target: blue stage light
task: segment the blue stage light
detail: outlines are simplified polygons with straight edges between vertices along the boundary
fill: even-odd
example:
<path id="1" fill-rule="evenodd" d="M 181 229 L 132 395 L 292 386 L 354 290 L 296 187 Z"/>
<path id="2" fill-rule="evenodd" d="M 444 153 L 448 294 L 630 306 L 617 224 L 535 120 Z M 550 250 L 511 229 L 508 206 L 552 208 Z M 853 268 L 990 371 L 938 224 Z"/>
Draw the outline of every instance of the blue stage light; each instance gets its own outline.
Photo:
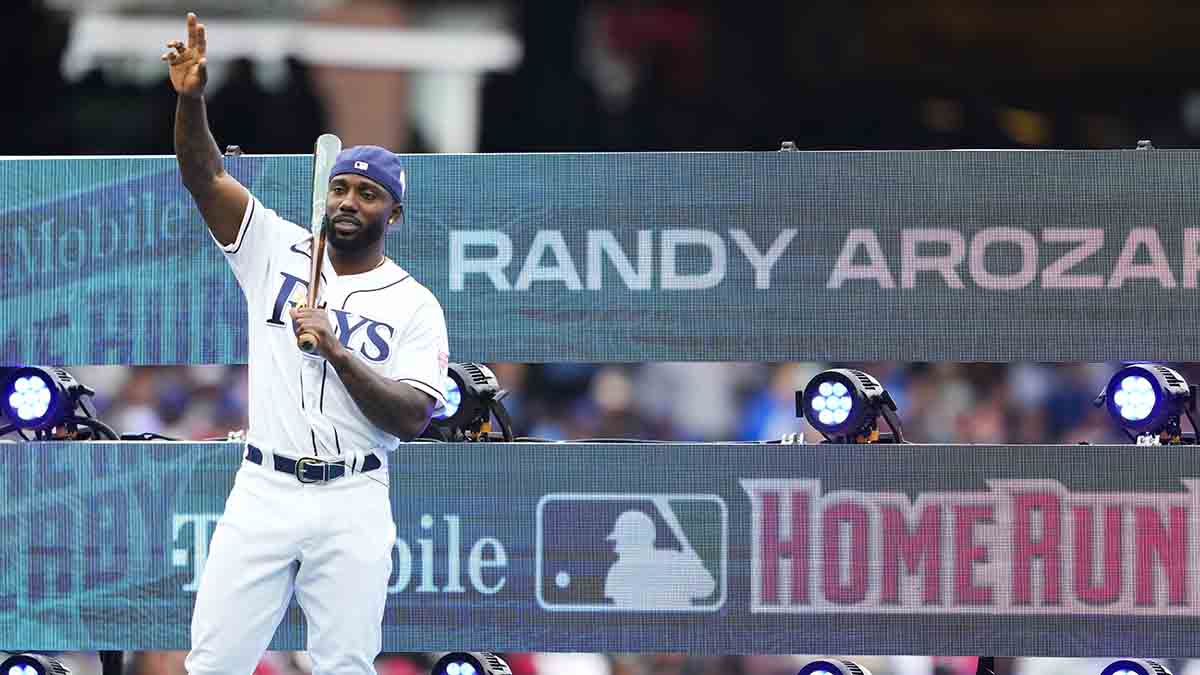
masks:
<path id="1" fill-rule="evenodd" d="M 854 407 L 854 402 L 846 386 L 841 381 L 824 381 L 818 385 L 818 395 L 812 398 L 810 405 L 812 411 L 816 413 L 818 422 L 831 428 L 844 424 L 848 419 Z"/>
<path id="2" fill-rule="evenodd" d="M 431 675 L 512 675 L 512 671 L 506 662 L 494 654 L 488 653 L 458 652 L 446 654 L 435 663 L 431 671 Z"/>
<path id="3" fill-rule="evenodd" d="M 462 391 L 455 379 L 448 374 L 444 381 L 444 388 L 446 396 L 446 400 L 445 405 L 438 409 L 433 416 L 433 420 L 440 421 L 454 417 L 458 411 L 460 407 L 462 399 Z"/>
<path id="4" fill-rule="evenodd" d="M 1147 439 L 1162 443 L 1179 443 L 1184 440 L 1179 424 L 1182 415 L 1189 414 L 1195 405 L 1195 396 L 1192 388 L 1176 370 L 1156 364 L 1132 364 L 1119 369 L 1109 381 L 1097 404 L 1104 403 L 1111 418 L 1134 439 Z"/>
<path id="5" fill-rule="evenodd" d="M 1156 661 L 1144 659 L 1121 659 L 1111 663 L 1102 671 L 1101 675 L 1173 675 L 1169 669 Z"/>
<path id="6" fill-rule="evenodd" d="M 7 369 L 0 376 L 0 437 L 16 432 L 26 440 L 119 440 L 119 436 L 113 429 L 96 418 L 95 410 L 88 399 L 96 393 L 79 382 L 67 371 L 58 367 L 19 367 Z M 0 670 L 0 675 L 8 675 L 5 671 Z M 26 434 L 32 432 L 32 438 Z"/>
<path id="7" fill-rule="evenodd" d="M 491 370 L 482 364 L 474 363 L 451 363 L 448 367 L 446 381 L 447 393 L 447 401 L 441 412 L 434 417 L 433 422 L 437 426 L 460 428 L 466 427 L 478 421 L 479 417 L 487 412 L 485 402 L 496 397 L 501 390 L 497 378 Z"/>
<path id="8" fill-rule="evenodd" d="M 841 443 L 904 442 L 898 419 L 895 415 L 896 406 L 888 393 L 875 378 L 861 371 L 846 369 L 835 369 L 822 372 L 813 378 L 803 390 L 797 393 L 797 415 L 808 420 L 811 425 L 828 440 Z M 881 415 L 892 429 L 891 437 L 879 435 L 877 420 Z"/>
<path id="9" fill-rule="evenodd" d="M 807 663 L 796 675 L 872 675 L 868 669 L 852 661 L 841 659 L 821 659 Z"/>
<path id="10" fill-rule="evenodd" d="M 11 424 L 22 429 L 43 429 L 61 423 L 64 417 L 70 414 L 74 403 L 67 401 L 71 387 L 78 386 L 74 379 L 65 370 L 36 367 L 22 367 L 9 371 L 0 390 L 0 408 Z"/>
<path id="11" fill-rule="evenodd" d="M 500 386 L 496 375 L 485 365 L 477 363 L 452 363 L 448 366 L 445 384 L 447 402 L 432 416 L 431 426 L 440 431 L 443 440 L 491 440 L 491 421 L 494 416 L 500 427 L 503 440 L 512 440 L 511 422 L 501 401 L 508 394 Z"/>
<path id="12" fill-rule="evenodd" d="M 1114 393 L 1113 400 L 1123 419 L 1132 422 L 1136 422 L 1146 419 L 1152 411 L 1157 400 L 1157 396 L 1149 380 L 1140 376 L 1131 375 L 1120 379 L 1120 385 Z"/>
<path id="13" fill-rule="evenodd" d="M 4 675 L 68 675 L 69 671 L 59 660 L 53 657 L 41 654 L 25 653 L 8 655 L 0 664 L 0 672 Z"/>
<path id="14" fill-rule="evenodd" d="M 35 376 L 17 377 L 13 382 L 12 390 L 9 394 L 8 403 L 15 412 L 18 419 L 24 422 L 34 421 L 44 418 L 49 411 L 53 400 L 52 391 L 44 378 Z"/>

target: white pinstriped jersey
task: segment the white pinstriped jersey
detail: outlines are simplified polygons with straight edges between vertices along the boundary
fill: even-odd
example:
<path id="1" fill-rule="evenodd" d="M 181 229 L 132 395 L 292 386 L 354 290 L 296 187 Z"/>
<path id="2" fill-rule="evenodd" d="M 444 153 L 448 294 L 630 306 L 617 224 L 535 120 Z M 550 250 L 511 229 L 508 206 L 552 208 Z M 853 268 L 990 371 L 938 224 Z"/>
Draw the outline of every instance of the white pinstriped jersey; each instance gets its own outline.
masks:
<path id="1" fill-rule="evenodd" d="M 355 403 L 331 365 L 320 355 L 307 355 L 299 349 L 288 310 L 305 301 L 311 262 L 312 232 L 286 220 L 251 196 L 236 239 L 230 246 L 221 246 L 247 301 L 249 344 L 249 442 L 285 456 L 315 455 L 329 458 L 353 451 L 376 452 L 386 466 L 386 451 L 395 450 L 400 440 L 370 422 Z M 443 388 L 448 359 L 448 342 L 443 310 L 433 294 L 388 258 L 373 271 L 338 277 L 326 253 L 318 302 L 327 305 L 331 325 L 340 341 L 375 372 L 407 384 L 434 397 L 440 407 L 446 398 Z"/>

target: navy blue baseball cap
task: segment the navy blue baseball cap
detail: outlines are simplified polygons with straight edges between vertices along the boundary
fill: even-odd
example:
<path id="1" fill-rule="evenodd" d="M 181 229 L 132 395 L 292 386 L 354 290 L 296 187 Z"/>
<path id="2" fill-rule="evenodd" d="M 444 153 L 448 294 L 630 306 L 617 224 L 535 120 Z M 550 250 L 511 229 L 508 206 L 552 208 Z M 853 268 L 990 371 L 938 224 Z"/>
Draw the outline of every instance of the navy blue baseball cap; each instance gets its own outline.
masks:
<path id="1" fill-rule="evenodd" d="M 384 187 L 397 203 L 403 203 L 406 187 L 406 174 L 398 156 L 384 148 L 372 145 L 362 145 L 345 149 L 339 153 L 331 170 L 331 179 L 337 175 L 350 173 L 367 177 Z"/>

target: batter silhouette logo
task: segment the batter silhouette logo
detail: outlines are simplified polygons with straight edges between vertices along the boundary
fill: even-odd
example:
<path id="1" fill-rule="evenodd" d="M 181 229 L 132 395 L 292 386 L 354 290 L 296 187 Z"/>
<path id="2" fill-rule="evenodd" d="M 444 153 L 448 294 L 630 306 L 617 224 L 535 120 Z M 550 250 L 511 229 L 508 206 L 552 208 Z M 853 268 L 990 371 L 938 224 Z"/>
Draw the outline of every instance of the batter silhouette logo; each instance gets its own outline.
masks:
<path id="1" fill-rule="evenodd" d="M 539 605 L 549 611 L 577 612 L 604 611 L 633 612 L 710 612 L 721 608 L 727 596 L 728 541 L 728 512 L 724 501 L 716 494 L 600 494 L 557 493 L 544 495 L 537 505 L 536 594 Z"/>

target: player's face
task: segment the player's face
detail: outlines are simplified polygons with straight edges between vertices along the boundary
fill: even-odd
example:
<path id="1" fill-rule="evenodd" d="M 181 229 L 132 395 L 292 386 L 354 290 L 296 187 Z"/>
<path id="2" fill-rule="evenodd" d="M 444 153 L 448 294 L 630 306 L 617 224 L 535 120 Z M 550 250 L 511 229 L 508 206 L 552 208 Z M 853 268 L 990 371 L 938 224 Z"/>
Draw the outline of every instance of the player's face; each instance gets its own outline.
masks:
<path id="1" fill-rule="evenodd" d="M 367 178 L 353 174 L 342 174 L 331 179 L 327 203 L 325 231 L 328 244 L 341 251 L 348 252 L 360 251 L 373 245 L 383 237 L 389 218 L 393 217 L 395 204 L 389 193 L 377 183 Z"/>

